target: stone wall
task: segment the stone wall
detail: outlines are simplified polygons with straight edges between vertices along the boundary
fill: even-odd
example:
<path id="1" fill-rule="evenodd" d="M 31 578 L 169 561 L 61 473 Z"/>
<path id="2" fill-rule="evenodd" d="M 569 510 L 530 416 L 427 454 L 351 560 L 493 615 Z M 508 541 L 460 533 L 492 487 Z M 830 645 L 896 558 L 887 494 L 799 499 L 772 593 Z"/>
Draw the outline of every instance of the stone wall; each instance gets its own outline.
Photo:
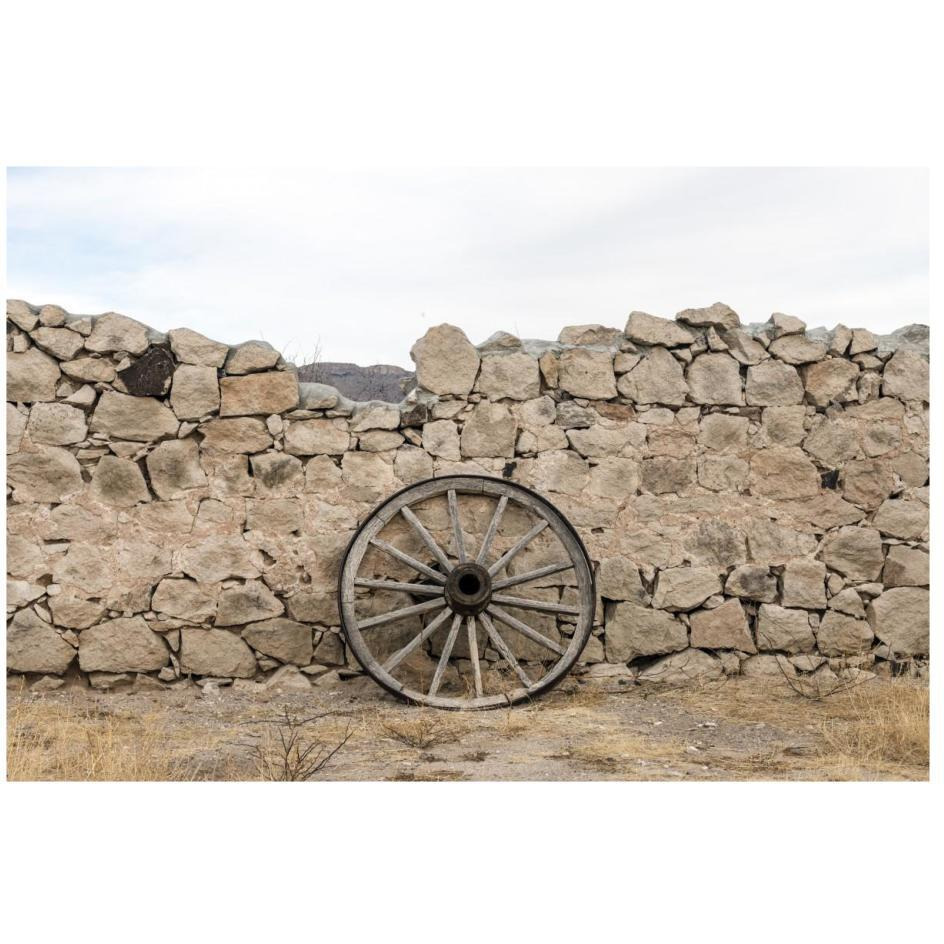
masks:
<path id="1" fill-rule="evenodd" d="M 557 342 L 533 342 L 498 333 L 477 348 L 454 326 L 433 327 L 412 349 L 419 387 L 401 404 L 351 402 L 326 385 L 298 383 L 294 367 L 262 341 L 230 348 L 184 328 L 160 334 L 123 315 L 71 316 L 57 306 L 7 305 L 8 670 L 39 690 L 86 680 L 99 689 L 129 683 L 152 688 L 189 677 L 305 687 L 345 676 L 348 658 L 338 627 L 335 583 L 339 559 L 359 520 L 378 502 L 405 484 L 464 470 L 510 478 L 546 494 L 576 525 L 597 568 L 597 624 L 581 670 L 591 675 L 667 678 L 682 661 L 696 675 L 922 671 L 928 651 L 928 329 L 913 325 L 884 338 L 844 327 L 808 332 L 800 320 L 776 313 L 766 324 L 747 326 L 724 304 L 681 312 L 672 321 L 633 311 L 624 330 L 593 325 L 565 328 Z"/>

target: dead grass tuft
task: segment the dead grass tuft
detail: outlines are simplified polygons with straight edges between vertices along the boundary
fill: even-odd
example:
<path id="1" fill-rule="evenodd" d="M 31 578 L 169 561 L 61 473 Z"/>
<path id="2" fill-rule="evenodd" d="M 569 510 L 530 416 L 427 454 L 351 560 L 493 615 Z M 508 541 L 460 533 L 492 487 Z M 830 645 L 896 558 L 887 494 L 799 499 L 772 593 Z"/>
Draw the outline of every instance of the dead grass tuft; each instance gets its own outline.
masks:
<path id="1" fill-rule="evenodd" d="M 184 750 L 147 714 L 136 717 L 100 713 L 94 709 L 76 710 L 67 704 L 20 701 L 8 707 L 7 778 L 12 781 L 185 781 L 223 779 L 226 772 L 219 770 L 219 755 L 212 751 L 212 742 L 189 740 Z"/>
<path id="2" fill-rule="evenodd" d="M 863 685 L 842 696 L 845 702 L 842 715 L 821 721 L 820 732 L 829 752 L 863 766 L 877 763 L 923 766 L 929 764 L 929 688 L 921 684 L 912 684 L 899 680 L 892 684 L 880 686 Z"/>
<path id="3" fill-rule="evenodd" d="M 453 721 L 453 715 L 440 712 L 419 710 L 411 716 L 407 716 L 381 721 L 379 725 L 381 731 L 388 737 L 409 747 L 424 750 L 432 746 L 457 740 L 467 731 L 466 725 Z"/>

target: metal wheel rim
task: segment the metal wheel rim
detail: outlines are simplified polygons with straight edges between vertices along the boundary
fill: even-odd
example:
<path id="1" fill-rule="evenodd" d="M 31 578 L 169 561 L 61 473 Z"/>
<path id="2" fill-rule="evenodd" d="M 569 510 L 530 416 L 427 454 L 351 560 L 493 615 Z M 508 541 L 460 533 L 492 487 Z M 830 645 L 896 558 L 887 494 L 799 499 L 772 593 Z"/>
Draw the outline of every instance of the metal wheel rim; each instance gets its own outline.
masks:
<path id="1" fill-rule="evenodd" d="M 348 645 L 361 667 L 383 688 L 407 702 L 454 710 L 478 710 L 509 706 L 533 699 L 559 684 L 577 661 L 592 632 L 595 595 L 592 566 L 579 535 L 562 513 L 543 496 L 519 484 L 488 476 L 460 475 L 425 480 L 402 489 L 376 507 L 362 523 L 346 548 L 339 575 L 339 606 L 342 630 Z M 447 501 L 453 528 L 457 517 L 450 492 L 456 500 L 463 494 L 495 498 L 495 509 L 514 503 L 544 522 L 563 547 L 576 578 L 577 607 L 560 606 L 558 612 L 572 608 L 577 621 L 572 637 L 562 639 L 560 657 L 537 678 L 502 693 L 485 693 L 479 686 L 479 671 L 475 671 L 476 694 L 460 697 L 424 692 L 403 683 L 375 657 L 362 631 L 383 632 L 375 618 L 359 619 L 356 610 L 359 580 L 358 571 L 365 555 L 386 525 L 400 514 L 416 530 L 416 525 L 408 519 L 410 508 L 437 496 Z M 457 616 L 443 593 L 443 604 L 433 606 L 441 597 L 434 595 L 420 612 L 434 612 L 434 617 L 417 636 L 425 635 L 419 646 L 435 634 L 446 636 L 447 656 L 440 661 L 446 666 L 457 635 Z M 492 601 L 486 611 L 474 617 L 476 638 L 482 635 L 492 647 L 516 629 L 495 615 L 496 608 L 509 616 L 501 601 Z M 438 548 L 445 560 L 433 565 L 444 586 L 448 577 L 447 564 L 454 569 L 460 562 L 455 553 L 449 556 L 446 549 Z M 493 579 L 499 583 L 508 579 L 506 567 L 517 554 L 501 565 L 495 554 L 486 555 L 488 568 L 497 567 Z M 429 589 L 440 586 L 438 580 L 420 586 L 415 580 L 433 578 L 413 567 L 411 584 Z M 466 548 L 467 560 L 478 558 L 482 548 Z M 458 631 L 468 632 L 468 617 L 463 615 Z M 530 582 L 518 576 L 510 588 Z M 500 585 L 491 595 L 507 598 Z M 528 609 L 547 610 L 554 604 L 542 604 Z M 502 660 L 512 667 L 506 656 L 502 649 Z M 483 543 L 490 541 L 487 531 Z"/>

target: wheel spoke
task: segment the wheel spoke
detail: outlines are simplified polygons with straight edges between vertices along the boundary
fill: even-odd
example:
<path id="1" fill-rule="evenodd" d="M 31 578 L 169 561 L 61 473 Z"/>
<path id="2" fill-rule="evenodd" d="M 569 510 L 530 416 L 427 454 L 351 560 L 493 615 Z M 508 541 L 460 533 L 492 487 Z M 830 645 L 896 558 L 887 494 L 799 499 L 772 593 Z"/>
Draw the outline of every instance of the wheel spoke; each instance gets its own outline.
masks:
<path id="1" fill-rule="evenodd" d="M 474 616 L 468 616 L 467 621 L 468 645 L 473 672 L 476 696 L 480 698 L 483 694 L 482 678 L 478 652 L 476 625 Z"/>
<path id="2" fill-rule="evenodd" d="M 457 613 L 454 617 L 453 622 L 448 635 L 443 646 L 439 662 L 435 671 L 428 693 L 428 697 L 433 697 L 438 690 L 447 667 L 458 633 L 462 620 L 462 615 Z"/>
<path id="3" fill-rule="evenodd" d="M 445 608 L 426 627 L 404 646 L 390 657 L 383 665 L 383 669 L 389 673 L 404 659 L 408 656 L 432 635 L 445 621 L 452 612 Z"/>
<path id="4" fill-rule="evenodd" d="M 524 609 L 539 611 L 557 614 L 579 616 L 581 611 L 578 607 L 533 600 L 511 596 L 496 594 L 491 597 L 493 602 Z"/>
<path id="5" fill-rule="evenodd" d="M 545 520 L 541 520 L 511 548 L 493 564 L 488 569 L 489 574 L 493 576 L 500 571 L 516 556 L 539 534 L 548 527 L 549 523 Z"/>
<path id="6" fill-rule="evenodd" d="M 448 490 L 448 507 L 454 535 L 457 556 L 460 563 L 465 563 L 467 559 L 466 554 L 459 516 L 457 497 L 454 489 Z"/>
<path id="7" fill-rule="evenodd" d="M 354 582 L 355 586 L 367 588 L 406 592 L 417 595 L 430 596 L 441 596 L 445 593 L 443 587 L 433 585 L 364 578 L 356 578 Z"/>
<path id="8" fill-rule="evenodd" d="M 401 515 L 406 519 L 416 532 L 428 549 L 436 558 L 447 573 L 452 569 L 452 565 L 447 557 L 429 532 L 408 506 L 404 506 L 400 511 Z"/>
<path id="9" fill-rule="evenodd" d="M 439 583 L 444 584 L 446 580 L 445 576 L 403 552 L 387 542 L 377 538 L 373 538 L 370 543 L 420 573 Z"/>
<path id="10" fill-rule="evenodd" d="M 358 622 L 358 626 L 362 630 L 386 624 L 408 616 L 420 614 L 445 606 L 445 598 L 436 599 L 399 609 Z"/>
<path id="11" fill-rule="evenodd" d="M 513 586 L 546 576 L 570 569 L 574 567 L 573 563 L 568 561 L 550 565 L 522 574 L 492 582 L 492 589 L 497 590 Z"/>
<path id="12" fill-rule="evenodd" d="M 563 655 L 565 649 L 555 642 L 547 638 L 540 633 L 496 606 L 488 606 L 488 613 L 497 619 L 536 643 L 543 646 L 559 655 Z"/>
<path id="13" fill-rule="evenodd" d="M 519 664 L 487 615 L 483 612 L 479 617 L 492 643 L 526 687 L 530 688 L 533 683 Z"/>
<path id="14" fill-rule="evenodd" d="M 495 535 L 508 502 L 508 497 L 503 495 L 500 499 L 494 512 L 476 559 L 477 564 L 483 564 L 487 555 Z"/>

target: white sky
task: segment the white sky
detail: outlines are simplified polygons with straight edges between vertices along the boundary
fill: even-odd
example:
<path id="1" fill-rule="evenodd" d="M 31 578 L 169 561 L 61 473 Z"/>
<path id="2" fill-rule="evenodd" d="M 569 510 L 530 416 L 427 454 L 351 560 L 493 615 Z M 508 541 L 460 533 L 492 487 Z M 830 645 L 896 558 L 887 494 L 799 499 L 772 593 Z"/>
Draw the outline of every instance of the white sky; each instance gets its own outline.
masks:
<path id="1" fill-rule="evenodd" d="M 318 170 L 16 169 L 8 172 L 8 294 L 37 303 L 56 303 L 76 313 L 122 312 L 162 330 L 184 325 L 228 343 L 263 337 L 300 364 L 319 346 L 322 359 L 411 366 L 409 347 L 430 325 L 457 323 L 476 344 L 497 330 L 552 340 L 564 325 L 595 322 L 622 327 L 631 309 L 669 317 L 681 309 L 725 301 L 746 321 L 765 321 L 774 310 L 794 314 L 813 326 L 841 323 L 885 333 L 910 322 L 928 323 L 928 176 L 926 170 L 736 169 L 598 169 L 333 172 Z"/>

